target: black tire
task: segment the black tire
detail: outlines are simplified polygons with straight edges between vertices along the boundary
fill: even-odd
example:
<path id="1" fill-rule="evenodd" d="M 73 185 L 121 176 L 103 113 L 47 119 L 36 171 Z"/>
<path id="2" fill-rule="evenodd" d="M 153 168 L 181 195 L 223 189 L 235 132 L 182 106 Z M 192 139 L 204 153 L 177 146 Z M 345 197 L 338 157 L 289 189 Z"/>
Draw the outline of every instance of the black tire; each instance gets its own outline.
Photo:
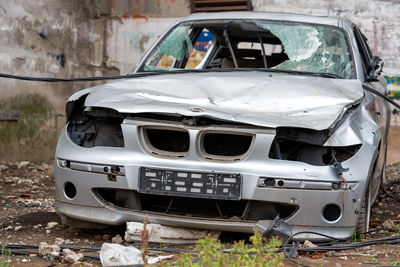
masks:
<path id="1" fill-rule="evenodd" d="M 368 183 L 367 188 L 367 189 L 361 203 L 359 211 L 359 215 L 357 221 L 356 230 L 356 234 L 359 238 L 359 236 L 364 234 L 364 233 L 368 232 L 369 228 L 370 210 L 370 186 Z"/>

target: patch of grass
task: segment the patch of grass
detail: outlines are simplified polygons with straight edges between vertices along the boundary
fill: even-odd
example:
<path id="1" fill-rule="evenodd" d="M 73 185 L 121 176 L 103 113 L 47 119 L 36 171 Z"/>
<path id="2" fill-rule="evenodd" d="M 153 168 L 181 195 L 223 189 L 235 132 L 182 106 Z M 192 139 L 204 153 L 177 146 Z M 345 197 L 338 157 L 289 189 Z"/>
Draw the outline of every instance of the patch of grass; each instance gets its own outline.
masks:
<path id="1" fill-rule="evenodd" d="M 368 240 L 366 238 L 366 235 L 364 233 L 360 234 L 359 234 L 356 232 L 355 231 L 353 238 L 353 243 L 355 243 L 364 241 Z"/>
<path id="2" fill-rule="evenodd" d="M 0 100 L 0 110 L 17 110 L 19 113 L 19 121 L 0 121 L 0 159 L 10 161 L 16 161 L 27 160 L 35 162 L 46 161 L 51 161 L 53 158 L 58 135 L 57 124 L 57 115 L 52 106 L 44 97 L 37 95 L 20 95 Z"/>
<path id="3" fill-rule="evenodd" d="M 3 245 L 1 250 L 0 267 L 8 267 L 10 266 L 10 262 L 11 254 L 9 250 L 6 250 L 5 246 Z"/>
<path id="4" fill-rule="evenodd" d="M 400 261 L 398 260 L 392 260 L 389 265 L 390 266 L 400 266 Z"/>
<path id="5" fill-rule="evenodd" d="M 283 266 L 284 254 L 276 252 L 281 245 L 281 241 L 277 239 L 271 239 L 268 243 L 264 243 L 261 233 L 257 232 L 250 238 L 251 245 L 247 245 L 243 240 L 234 243 L 231 249 L 227 250 L 227 247 L 216 238 L 209 236 L 199 240 L 195 249 L 194 250 L 184 254 L 175 262 L 166 264 L 166 266 L 190 266 L 194 267 L 217 266 L 274 266 Z"/>
<path id="6" fill-rule="evenodd" d="M 377 257 L 373 256 L 372 255 L 369 259 L 360 261 L 360 263 L 377 263 L 378 261 Z"/>
<path id="7" fill-rule="evenodd" d="M 397 226 L 397 231 L 396 235 L 400 235 L 400 224 L 398 225 Z"/>

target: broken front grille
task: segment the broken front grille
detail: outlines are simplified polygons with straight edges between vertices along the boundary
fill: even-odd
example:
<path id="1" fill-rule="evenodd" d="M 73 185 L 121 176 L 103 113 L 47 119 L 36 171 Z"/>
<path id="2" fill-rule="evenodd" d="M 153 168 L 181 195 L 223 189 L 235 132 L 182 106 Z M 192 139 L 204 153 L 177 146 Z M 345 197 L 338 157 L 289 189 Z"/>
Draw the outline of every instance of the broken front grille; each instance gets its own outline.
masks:
<path id="1" fill-rule="evenodd" d="M 147 147 L 151 153 L 158 156 L 171 157 L 185 157 L 189 150 L 189 143 L 190 145 L 189 135 L 187 131 L 182 129 L 170 127 L 145 127 L 141 128 L 144 141 Z"/>
<path id="2" fill-rule="evenodd" d="M 138 193 L 132 190 L 112 189 L 101 189 L 99 188 L 94 191 L 102 200 L 115 206 L 128 209 L 149 212 L 154 212 L 162 214 L 175 215 L 198 218 L 205 218 L 224 219 L 241 221 L 242 220 L 247 221 L 270 220 L 274 219 L 277 215 L 285 219 L 297 212 L 298 206 L 289 204 L 272 202 L 245 200 L 238 201 L 195 198 L 144 194 Z"/>
<path id="3" fill-rule="evenodd" d="M 204 157 L 205 158 L 211 160 L 230 161 L 234 161 L 243 159 L 247 154 L 249 150 L 253 140 L 253 135 L 245 133 L 223 132 L 215 132 L 207 131 L 201 134 L 200 143 L 201 151 Z"/>

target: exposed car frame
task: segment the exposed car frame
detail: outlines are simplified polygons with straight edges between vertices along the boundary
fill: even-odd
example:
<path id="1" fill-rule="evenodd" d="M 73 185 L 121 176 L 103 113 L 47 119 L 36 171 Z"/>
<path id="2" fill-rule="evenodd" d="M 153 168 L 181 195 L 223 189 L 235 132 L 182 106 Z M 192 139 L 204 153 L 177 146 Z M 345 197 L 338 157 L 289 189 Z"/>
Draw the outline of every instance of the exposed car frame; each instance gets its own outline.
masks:
<path id="1" fill-rule="evenodd" d="M 292 232 L 311 231 L 339 238 L 348 238 L 359 232 L 368 231 L 369 214 L 385 172 L 387 140 L 390 118 L 388 103 L 361 88 L 366 84 L 387 95 L 386 82 L 380 73 L 383 63 L 373 56 L 363 36 L 357 27 L 347 19 L 276 13 L 240 12 L 194 14 L 183 19 L 165 32 L 139 63 L 136 73 L 143 73 L 143 67 L 152 52 L 177 25 L 185 22 L 251 19 L 271 21 L 282 21 L 335 27 L 345 33 L 350 48 L 354 73 L 352 78 L 316 77 L 267 69 L 217 70 L 165 73 L 110 83 L 82 90 L 71 96 L 66 107 L 68 121 L 60 136 L 56 151 L 55 174 L 57 207 L 68 222 L 76 220 L 107 225 L 118 225 L 130 221 L 142 221 L 146 214 L 151 222 L 180 227 L 251 233 L 257 223 L 270 224 L 278 215 L 291 225 Z M 239 144 L 234 152 L 221 155 L 214 151 L 222 143 L 228 148 L 230 144 Z M 296 239 L 322 240 L 321 235 L 301 234 Z M 207 91 L 209 79 L 214 81 L 215 91 Z M 275 105 L 289 102 L 280 110 L 276 111 Z M 303 152 L 294 156 L 293 147 Z M 331 157 L 324 162 L 322 154 Z M 325 107 L 318 101 L 324 101 L 328 99 Z"/>

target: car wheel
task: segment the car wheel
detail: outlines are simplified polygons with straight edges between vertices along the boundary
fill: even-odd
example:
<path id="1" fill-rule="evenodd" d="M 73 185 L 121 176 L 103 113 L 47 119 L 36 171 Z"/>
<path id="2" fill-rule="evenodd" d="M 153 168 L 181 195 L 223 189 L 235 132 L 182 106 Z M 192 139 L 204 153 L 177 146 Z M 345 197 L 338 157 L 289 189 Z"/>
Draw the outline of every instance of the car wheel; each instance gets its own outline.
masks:
<path id="1" fill-rule="evenodd" d="M 109 227 L 109 225 L 102 224 L 84 221 L 75 219 L 64 215 L 60 215 L 62 224 L 68 226 L 72 228 L 79 229 L 95 229 L 100 230 L 105 229 Z"/>
<path id="2" fill-rule="evenodd" d="M 356 235 L 359 236 L 369 231 L 369 225 L 370 217 L 371 205 L 370 200 L 371 202 L 371 185 L 372 184 L 368 183 L 367 189 L 361 203 L 361 205 L 357 222 L 356 231 Z"/>

